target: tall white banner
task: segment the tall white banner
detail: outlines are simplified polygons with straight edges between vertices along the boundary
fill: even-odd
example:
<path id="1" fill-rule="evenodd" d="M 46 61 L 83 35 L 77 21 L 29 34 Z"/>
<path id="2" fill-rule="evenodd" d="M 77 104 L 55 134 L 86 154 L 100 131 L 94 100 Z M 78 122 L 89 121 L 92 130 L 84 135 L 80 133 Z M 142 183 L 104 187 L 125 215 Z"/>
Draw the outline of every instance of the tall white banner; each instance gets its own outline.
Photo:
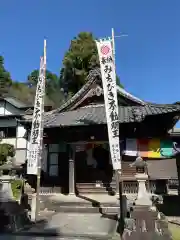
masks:
<path id="1" fill-rule="evenodd" d="M 29 150 L 27 166 L 27 174 L 31 174 L 36 175 L 38 174 L 38 167 L 40 167 L 41 161 L 42 152 L 43 136 L 43 123 L 44 105 L 45 85 L 45 77 L 46 65 L 43 57 L 41 57 L 40 66 L 39 76 L 37 85 L 36 92 L 33 115 L 31 132 L 30 139 Z"/>
<path id="2" fill-rule="evenodd" d="M 118 108 L 117 94 L 116 81 L 116 77 L 114 60 L 112 45 L 112 41 L 110 40 L 99 40 L 101 41 L 96 41 L 99 57 L 101 71 L 102 81 L 104 93 L 105 108 L 107 121 L 108 133 L 110 150 L 113 168 L 115 170 L 121 170 L 120 146 L 119 141 L 119 129 Z"/>

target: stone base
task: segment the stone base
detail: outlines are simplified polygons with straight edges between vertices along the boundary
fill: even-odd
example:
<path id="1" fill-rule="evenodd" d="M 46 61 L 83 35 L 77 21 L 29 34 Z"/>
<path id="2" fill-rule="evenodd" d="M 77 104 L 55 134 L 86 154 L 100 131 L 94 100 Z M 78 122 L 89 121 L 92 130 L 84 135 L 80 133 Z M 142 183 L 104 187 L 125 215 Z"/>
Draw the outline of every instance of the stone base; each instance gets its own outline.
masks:
<path id="1" fill-rule="evenodd" d="M 67 195 L 72 196 L 76 196 L 76 194 L 77 193 L 71 192 Z"/>
<path id="2" fill-rule="evenodd" d="M 170 240 L 172 239 L 171 234 L 168 229 L 168 223 L 164 217 L 163 216 L 159 216 L 159 212 L 157 211 L 151 211 L 148 206 L 135 206 L 131 214 L 131 218 L 126 221 L 125 223 L 125 227 L 123 235 L 124 239 L 133 240 L 146 239 L 150 239 L 154 240 L 157 239 Z"/>
<path id="3" fill-rule="evenodd" d="M 152 202 L 150 198 L 150 194 L 147 192 L 146 185 L 146 181 L 148 177 L 146 174 L 137 174 L 136 176 L 138 183 L 139 187 L 138 185 L 138 193 L 137 198 L 135 202 L 136 205 L 147 206 L 152 206 Z"/>
<path id="4" fill-rule="evenodd" d="M 9 201 L 13 201 L 14 197 L 13 199 L 13 194 L 11 186 L 11 182 L 14 178 L 8 175 L 2 175 L 4 176 L 0 176 L 0 180 L 2 185 L 0 194 L 0 198 L 1 202 L 6 201 L 4 202 Z"/>
<path id="5" fill-rule="evenodd" d="M 143 197 L 145 198 L 138 198 L 140 199 L 137 198 L 135 202 L 136 205 L 147 206 L 152 206 L 152 202 L 149 198 Z"/>

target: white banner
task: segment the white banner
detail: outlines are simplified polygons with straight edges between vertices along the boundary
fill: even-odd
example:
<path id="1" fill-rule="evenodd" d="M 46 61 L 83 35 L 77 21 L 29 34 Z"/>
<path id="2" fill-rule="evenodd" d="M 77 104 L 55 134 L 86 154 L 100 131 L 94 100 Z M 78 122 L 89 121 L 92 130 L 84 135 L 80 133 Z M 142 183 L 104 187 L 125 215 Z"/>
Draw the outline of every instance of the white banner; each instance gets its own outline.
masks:
<path id="1" fill-rule="evenodd" d="M 121 170 L 120 148 L 119 139 L 119 127 L 118 110 L 117 91 L 116 84 L 116 80 L 115 65 L 113 60 L 114 56 L 113 57 L 112 41 L 110 40 L 99 40 L 101 41 L 96 41 L 99 57 L 101 71 L 102 81 L 104 93 L 105 108 L 107 121 L 108 133 L 111 156 L 113 168 L 115 170 Z"/>
<path id="2" fill-rule="evenodd" d="M 42 56 L 40 63 L 40 68 L 38 81 L 36 90 L 36 94 L 34 108 L 32 123 L 31 133 L 30 140 L 29 149 L 29 153 L 27 165 L 27 174 L 31 174 L 36 175 L 38 174 L 38 166 L 40 166 L 41 162 L 42 149 L 43 139 L 43 121 L 44 105 L 45 85 L 45 73 L 46 69 L 44 59 Z"/>

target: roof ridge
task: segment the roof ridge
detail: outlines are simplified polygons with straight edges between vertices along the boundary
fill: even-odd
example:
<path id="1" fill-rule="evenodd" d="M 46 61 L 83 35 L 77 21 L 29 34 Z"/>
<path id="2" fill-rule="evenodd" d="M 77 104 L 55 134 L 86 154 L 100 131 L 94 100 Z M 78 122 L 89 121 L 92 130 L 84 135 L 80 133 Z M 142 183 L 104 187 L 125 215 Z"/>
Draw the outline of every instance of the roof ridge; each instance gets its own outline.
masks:
<path id="1" fill-rule="evenodd" d="M 180 108 L 180 105 L 175 103 L 170 104 L 166 104 L 152 103 L 146 103 L 146 105 L 150 106 L 151 108 L 151 106 L 159 108 L 163 108 L 161 107 L 165 108 L 164 107 L 168 108 L 169 107 L 170 108 L 175 107 Z"/>
<path id="2" fill-rule="evenodd" d="M 86 92 L 95 80 L 98 75 L 101 79 L 101 73 L 100 68 L 96 68 L 91 70 L 90 71 L 87 77 L 87 81 L 81 89 L 72 97 L 63 104 L 60 107 L 49 112 L 47 113 L 50 114 L 56 113 L 61 111 L 72 103 L 80 97 L 81 95 L 82 94 Z M 117 85 L 116 84 L 118 93 L 127 98 L 130 100 L 134 101 L 139 104 L 144 105 L 145 105 L 145 102 L 142 100 L 134 96 L 125 90 L 121 88 Z"/>
<path id="3" fill-rule="evenodd" d="M 58 108 L 53 110 L 47 113 L 50 113 L 48 114 L 56 113 L 61 111 L 77 99 L 81 94 L 85 92 L 94 81 L 96 77 L 100 74 L 98 67 L 97 69 L 90 70 L 90 71 L 87 77 L 87 81 L 84 85 L 77 93 Z"/>
<path id="4" fill-rule="evenodd" d="M 117 89 L 119 93 L 128 98 L 132 100 L 141 104 L 141 105 L 145 105 L 147 103 L 133 95 L 124 89 L 117 85 Z"/>

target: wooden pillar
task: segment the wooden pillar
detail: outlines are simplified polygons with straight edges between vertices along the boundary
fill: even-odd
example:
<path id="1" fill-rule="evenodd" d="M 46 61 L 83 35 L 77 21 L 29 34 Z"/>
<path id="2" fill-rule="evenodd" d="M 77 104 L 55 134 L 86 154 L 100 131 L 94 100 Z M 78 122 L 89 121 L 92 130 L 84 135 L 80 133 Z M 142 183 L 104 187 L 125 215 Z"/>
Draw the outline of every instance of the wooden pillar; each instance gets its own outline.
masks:
<path id="1" fill-rule="evenodd" d="M 69 195 L 75 195 L 75 165 L 74 167 L 75 163 L 75 147 L 71 145 L 69 145 Z"/>
<path id="2" fill-rule="evenodd" d="M 115 173 L 116 185 L 116 195 L 119 196 L 119 181 L 120 181 L 118 172 L 116 170 L 115 172 L 114 175 Z"/>
<path id="3" fill-rule="evenodd" d="M 177 154 L 176 157 L 176 164 L 177 168 L 178 180 L 178 195 L 180 195 L 180 154 Z"/>

